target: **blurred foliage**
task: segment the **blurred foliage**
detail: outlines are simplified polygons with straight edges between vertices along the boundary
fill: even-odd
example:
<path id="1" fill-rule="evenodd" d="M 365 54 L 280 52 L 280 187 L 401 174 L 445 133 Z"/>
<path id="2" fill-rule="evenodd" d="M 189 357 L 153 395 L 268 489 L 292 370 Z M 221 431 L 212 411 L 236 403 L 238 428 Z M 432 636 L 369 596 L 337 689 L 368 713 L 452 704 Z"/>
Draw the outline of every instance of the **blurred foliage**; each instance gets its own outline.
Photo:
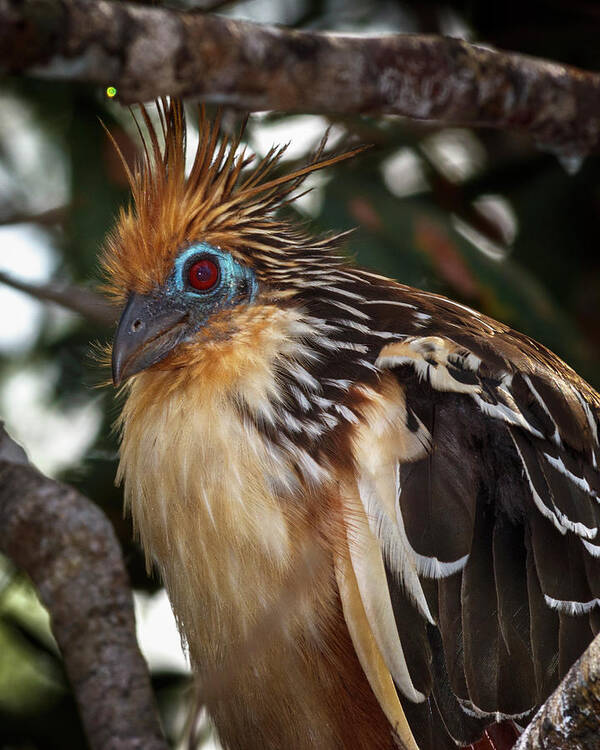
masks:
<path id="1" fill-rule="evenodd" d="M 307 206 L 301 201 L 291 207 L 318 232 L 357 228 L 346 244 L 358 261 L 409 284 L 446 294 L 519 328 L 558 352 L 596 387 L 600 386 L 600 272 L 597 248 L 600 201 L 600 162 L 591 156 L 572 174 L 526 139 L 501 131 L 457 131 L 390 118 L 333 118 L 334 132 L 374 145 L 366 154 L 329 172 L 319 183 Z M 98 282 L 97 255 L 119 205 L 128 199 L 124 174 L 99 120 L 104 121 L 128 156 L 133 153 L 135 138 L 128 113 L 99 91 L 68 83 L 7 79 L 0 82 L 0 225 L 28 216 L 47 233 L 55 258 L 55 277 L 86 285 Z M 600 6 L 589 0 L 549 0 L 484 3 L 473 0 L 426 1 L 360 0 L 251 0 L 223 4 L 227 14 L 315 29 L 447 33 L 592 69 L 600 69 Z M 121 491 L 114 486 L 117 446 L 111 426 L 119 410 L 111 389 L 101 385 L 109 374 L 91 355 L 91 341 L 107 342 L 111 334 L 72 317 L 58 326 L 55 312 L 41 317 L 33 345 L 0 357 L 0 391 L 17 372 L 31 371 L 46 379 L 51 407 L 66 413 L 93 402 L 102 416 L 85 452 L 58 473 L 104 508 L 118 531 L 134 588 L 153 591 L 158 582 L 147 575 L 128 520 L 123 517 Z M 0 573 L 0 748 L 72 748 L 85 746 L 74 705 L 45 614 L 26 580 L 5 563 Z M 16 105 L 27 113 L 26 121 L 43 136 L 47 152 L 42 152 L 37 167 L 25 169 L 11 143 L 17 134 L 12 120 Z M 183 682 L 179 674 L 163 672 L 154 676 L 159 703 L 172 741 L 179 730 Z M 252 144 L 270 136 L 285 142 L 295 118 L 275 114 L 251 119 L 247 133 Z M 55 194 L 37 195 L 35 188 L 54 169 L 66 179 L 66 199 L 50 223 L 45 212 L 57 207 Z M 319 120 L 310 147 L 314 147 L 327 122 Z M 0 261 L 12 252 L 4 245 Z M 8 425 L 18 436 L 19 423 Z"/>

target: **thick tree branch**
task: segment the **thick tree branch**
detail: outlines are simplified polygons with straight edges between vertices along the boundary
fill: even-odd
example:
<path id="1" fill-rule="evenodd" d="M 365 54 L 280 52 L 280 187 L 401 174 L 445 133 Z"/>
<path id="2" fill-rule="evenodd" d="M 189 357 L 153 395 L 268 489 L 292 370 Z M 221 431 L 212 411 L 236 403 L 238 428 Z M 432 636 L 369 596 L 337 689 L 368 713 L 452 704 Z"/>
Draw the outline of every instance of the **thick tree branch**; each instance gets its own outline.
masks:
<path id="1" fill-rule="evenodd" d="M 137 647 L 131 593 L 119 546 L 110 523 L 97 506 L 70 487 L 48 479 L 28 463 L 25 455 L 0 426 L 0 549 L 30 576 L 51 615 L 53 632 L 60 647 L 92 750 L 168 750 L 161 732 L 146 665 Z"/>
<path id="2" fill-rule="evenodd" d="M 515 746 L 515 750 L 594 750 L 598 748 L 600 733 L 600 634 L 569 671 L 557 689 L 546 701 L 532 720 Z"/>
<path id="3" fill-rule="evenodd" d="M 512 53 L 498 52 L 454 39 L 432 36 L 398 35 L 361 38 L 275 28 L 204 14 L 104 0 L 0 0 L 0 67 L 9 72 L 115 85 L 122 102 L 145 101 L 162 94 L 191 95 L 245 109 L 353 113 L 389 113 L 456 124 L 511 128 L 531 134 L 538 143 L 566 158 L 576 158 L 597 149 L 600 142 L 600 75 L 567 66 Z"/>

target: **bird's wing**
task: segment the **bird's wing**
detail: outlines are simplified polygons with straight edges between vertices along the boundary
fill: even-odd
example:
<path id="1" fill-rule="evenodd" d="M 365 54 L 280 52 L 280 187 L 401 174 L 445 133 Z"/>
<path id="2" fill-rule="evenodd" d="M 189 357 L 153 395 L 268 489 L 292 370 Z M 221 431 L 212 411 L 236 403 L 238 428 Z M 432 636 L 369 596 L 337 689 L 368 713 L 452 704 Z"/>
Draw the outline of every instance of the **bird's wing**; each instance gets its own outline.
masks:
<path id="1" fill-rule="evenodd" d="M 526 724 L 531 711 L 545 698 L 589 642 L 600 623 L 600 474 L 598 470 L 598 397 L 592 389 L 556 357 L 533 342 L 512 332 L 494 342 L 496 353 L 504 347 L 506 357 L 486 357 L 486 347 L 440 336 L 413 337 L 384 346 L 375 364 L 384 373 L 377 387 L 362 389 L 362 417 L 353 437 L 354 471 L 342 490 L 347 523 L 348 558 L 354 575 L 352 584 L 360 599 L 351 612 L 348 595 L 341 594 L 350 630 L 370 629 L 374 649 L 393 680 L 420 748 L 451 747 L 443 729 L 459 743 L 473 742 L 486 724 L 505 716 Z M 370 681 L 381 680 L 382 665 L 364 655 L 360 658 Z"/>

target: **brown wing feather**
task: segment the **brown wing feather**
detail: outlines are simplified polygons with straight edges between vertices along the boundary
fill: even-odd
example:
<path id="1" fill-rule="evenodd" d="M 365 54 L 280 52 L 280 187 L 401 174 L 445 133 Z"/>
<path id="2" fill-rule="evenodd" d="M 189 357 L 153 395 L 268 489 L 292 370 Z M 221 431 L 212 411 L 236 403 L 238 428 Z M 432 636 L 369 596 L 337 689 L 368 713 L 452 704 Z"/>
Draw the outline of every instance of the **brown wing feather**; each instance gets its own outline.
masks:
<path id="1" fill-rule="evenodd" d="M 459 700 L 469 701 L 469 695 L 466 683 L 464 661 L 464 648 L 461 601 L 462 573 L 460 572 L 454 575 L 442 579 L 437 582 L 439 593 L 439 614 L 438 625 L 441 632 L 446 668 L 452 690 Z"/>
<path id="2" fill-rule="evenodd" d="M 498 687 L 500 664 L 501 641 L 495 585 L 492 548 L 493 532 L 493 509 L 481 502 L 478 507 L 474 541 L 468 562 L 463 572 L 461 593 L 465 675 L 470 700 L 481 712 L 492 713 L 498 710 L 499 702 Z"/>
<path id="3" fill-rule="evenodd" d="M 551 693 L 558 683 L 558 638 L 559 618 L 557 612 L 548 608 L 543 595 L 533 557 L 533 552 L 529 543 L 527 551 L 527 578 L 528 606 L 530 621 L 530 633 L 537 693 L 536 703 L 541 703 L 545 697 Z"/>
<path id="4" fill-rule="evenodd" d="M 530 710 L 536 699 L 537 693 L 531 641 L 531 627 L 528 606 L 526 552 L 523 527 L 513 523 L 502 517 L 497 517 L 494 524 L 492 545 L 493 550 L 494 579 L 498 608 L 498 619 L 503 652 L 500 657 L 500 668 L 498 693 L 505 701 L 503 705 L 498 704 L 498 710 L 505 714 L 514 715 L 522 714 Z"/>
<path id="5" fill-rule="evenodd" d="M 600 474 L 598 470 L 598 423 L 600 400 L 595 392 L 561 361 L 539 345 L 507 329 L 480 316 L 470 332 L 457 326 L 456 336 L 441 336 L 431 332 L 384 346 L 375 365 L 396 375 L 407 417 L 397 429 L 405 434 L 417 429 L 428 455 L 398 456 L 397 498 L 397 535 L 404 552 L 403 565 L 414 565 L 422 584 L 438 589 L 432 624 L 426 625 L 413 591 L 406 592 L 406 577 L 386 558 L 387 583 L 412 680 L 428 698 L 416 707 L 403 697 L 406 715 L 423 747 L 434 747 L 440 731 L 460 742 L 473 741 L 474 734 L 501 714 L 524 721 L 555 686 L 559 677 L 582 652 L 600 623 Z M 391 500 L 370 497 L 376 513 L 378 501 L 389 511 Z M 389 543 L 379 528 L 381 546 Z M 436 643 L 443 667 L 436 661 Z"/>

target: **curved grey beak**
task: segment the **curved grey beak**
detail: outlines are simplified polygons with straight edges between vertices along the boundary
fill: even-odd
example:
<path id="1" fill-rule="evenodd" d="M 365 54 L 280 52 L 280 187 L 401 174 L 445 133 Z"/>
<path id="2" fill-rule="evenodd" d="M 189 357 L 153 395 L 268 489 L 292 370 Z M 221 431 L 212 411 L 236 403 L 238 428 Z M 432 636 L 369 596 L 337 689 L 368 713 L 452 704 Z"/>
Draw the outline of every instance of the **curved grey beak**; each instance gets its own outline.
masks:
<path id="1" fill-rule="evenodd" d="M 149 295 L 134 294 L 130 296 L 121 316 L 114 339 L 112 353 L 112 372 L 113 382 L 116 387 L 133 375 L 159 362 L 167 356 L 171 350 L 185 338 L 186 332 L 187 312 L 169 305 L 168 300 L 159 300 Z"/>

